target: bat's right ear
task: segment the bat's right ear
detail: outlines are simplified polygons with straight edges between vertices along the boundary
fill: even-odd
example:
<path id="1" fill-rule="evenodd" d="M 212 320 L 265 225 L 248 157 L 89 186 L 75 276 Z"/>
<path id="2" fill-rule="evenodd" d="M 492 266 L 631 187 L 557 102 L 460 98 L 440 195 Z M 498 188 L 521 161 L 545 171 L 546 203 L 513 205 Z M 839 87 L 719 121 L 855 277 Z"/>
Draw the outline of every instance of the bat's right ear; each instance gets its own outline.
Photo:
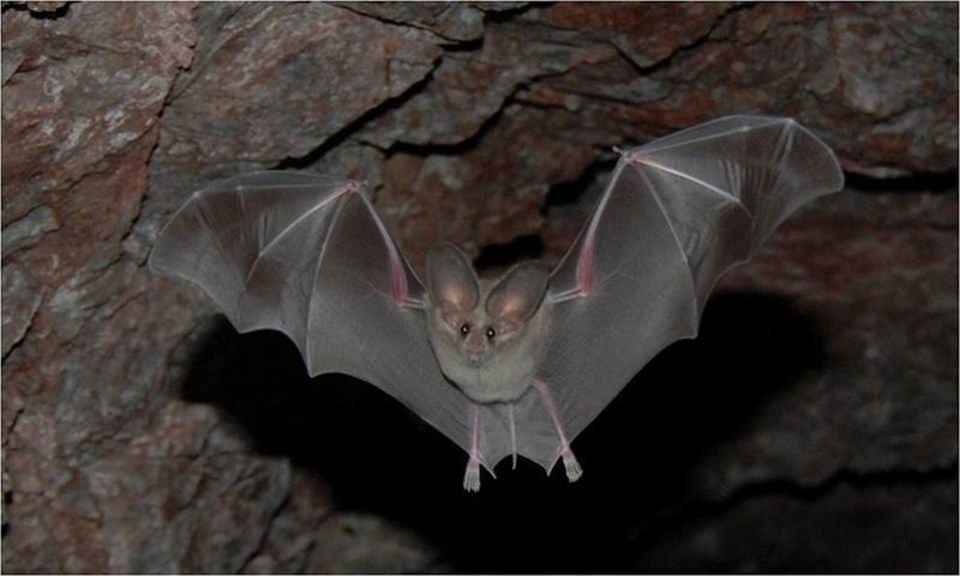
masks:
<path id="1" fill-rule="evenodd" d="M 538 262 L 525 262 L 515 266 L 507 272 L 492 290 L 487 298 L 486 307 L 487 313 L 495 318 L 515 323 L 524 322 L 536 313 L 540 306 L 546 293 L 550 272 L 548 267 Z"/>
<path id="2" fill-rule="evenodd" d="M 479 299 L 479 288 L 477 279 L 471 263 L 465 254 L 454 245 L 447 243 L 442 243 L 430 250 L 427 256 L 427 285 L 431 301 L 443 310 L 453 312 L 465 312 L 475 309 Z"/>

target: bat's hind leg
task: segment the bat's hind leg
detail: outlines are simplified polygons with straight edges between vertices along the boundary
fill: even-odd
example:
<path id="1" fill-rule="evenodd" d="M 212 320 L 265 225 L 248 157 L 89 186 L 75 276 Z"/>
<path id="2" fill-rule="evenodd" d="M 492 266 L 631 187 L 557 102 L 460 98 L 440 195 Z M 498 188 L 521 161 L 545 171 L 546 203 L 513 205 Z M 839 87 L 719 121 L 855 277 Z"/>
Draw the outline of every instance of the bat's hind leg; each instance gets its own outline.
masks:
<path id="1" fill-rule="evenodd" d="M 565 444 L 560 453 L 564 464 L 567 477 L 570 482 L 576 482 L 583 474 L 582 468 L 576 458 L 571 448 Z"/>
<path id="2" fill-rule="evenodd" d="M 479 409 L 476 405 L 472 405 L 472 435 L 470 455 L 466 468 L 463 483 L 464 490 L 468 492 L 477 492 L 480 488 L 480 458 L 478 446 L 479 422 Z"/>
<path id="3" fill-rule="evenodd" d="M 471 456 L 466 467 L 463 483 L 464 490 L 468 492 L 478 492 L 480 488 L 480 473 L 479 460 L 472 455 Z"/>
<path id="4" fill-rule="evenodd" d="M 538 380 L 534 380 L 534 385 L 540 393 L 545 407 L 553 422 L 560 440 L 560 445 L 558 451 L 563 461 L 567 477 L 570 482 L 575 482 L 582 476 L 583 472 L 570 446 L 562 426 L 560 422 L 558 412 L 551 396 L 545 384 Z"/>

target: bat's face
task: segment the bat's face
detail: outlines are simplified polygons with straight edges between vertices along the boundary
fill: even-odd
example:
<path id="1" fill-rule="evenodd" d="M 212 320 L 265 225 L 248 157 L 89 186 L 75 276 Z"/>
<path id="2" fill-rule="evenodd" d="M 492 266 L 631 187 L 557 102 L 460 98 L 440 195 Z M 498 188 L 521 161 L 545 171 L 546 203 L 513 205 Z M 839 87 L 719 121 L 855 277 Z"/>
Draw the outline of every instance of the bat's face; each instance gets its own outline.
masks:
<path id="1" fill-rule="evenodd" d="M 548 311 L 543 304 L 549 272 L 543 264 L 525 263 L 514 267 L 495 282 L 478 281 L 472 266 L 464 254 L 452 245 L 446 244 L 434 249 L 428 257 L 428 286 L 430 298 L 428 330 L 432 346 L 443 373 L 474 401 L 486 403 L 515 400 L 530 386 L 548 322 Z"/>

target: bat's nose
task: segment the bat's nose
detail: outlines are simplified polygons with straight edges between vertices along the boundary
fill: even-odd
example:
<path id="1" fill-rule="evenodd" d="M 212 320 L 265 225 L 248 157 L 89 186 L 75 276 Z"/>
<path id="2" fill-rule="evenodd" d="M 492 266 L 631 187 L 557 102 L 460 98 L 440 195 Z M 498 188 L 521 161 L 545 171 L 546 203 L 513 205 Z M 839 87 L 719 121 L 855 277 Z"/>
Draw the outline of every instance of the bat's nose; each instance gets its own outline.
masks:
<path id="1" fill-rule="evenodd" d="M 467 358 L 468 362 L 472 365 L 479 365 L 482 360 L 482 354 L 477 352 L 467 352 Z"/>
<path id="2" fill-rule="evenodd" d="M 465 348 L 468 356 L 482 356 L 485 349 L 485 343 L 481 339 L 477 338 L 468 338 L 466 342 Z"/>

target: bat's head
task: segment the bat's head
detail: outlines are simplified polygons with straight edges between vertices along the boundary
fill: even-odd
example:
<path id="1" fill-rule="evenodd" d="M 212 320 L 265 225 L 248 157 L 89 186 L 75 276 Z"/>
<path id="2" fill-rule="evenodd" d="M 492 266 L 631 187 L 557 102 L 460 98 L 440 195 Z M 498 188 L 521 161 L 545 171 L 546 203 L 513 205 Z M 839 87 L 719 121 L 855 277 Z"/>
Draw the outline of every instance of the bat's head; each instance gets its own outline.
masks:
<path id="1" fill-rule="evenodd" d="M 545 335 L 546 311 L 543 305 L 549 277 L 549 269 L 540 262 L 528 262 L 516 265 L 495 281 L 479 281 L 470 260 L 452 244 L 441 244 L 429 253 L 427 261 L 427 282 L 430 302 L 429 313 L 429 333 L 431 342 L 443 373 L 472 399 L 479 402 L 509 401 L 519 396 L 531 383 L 533 367 Z"/>

